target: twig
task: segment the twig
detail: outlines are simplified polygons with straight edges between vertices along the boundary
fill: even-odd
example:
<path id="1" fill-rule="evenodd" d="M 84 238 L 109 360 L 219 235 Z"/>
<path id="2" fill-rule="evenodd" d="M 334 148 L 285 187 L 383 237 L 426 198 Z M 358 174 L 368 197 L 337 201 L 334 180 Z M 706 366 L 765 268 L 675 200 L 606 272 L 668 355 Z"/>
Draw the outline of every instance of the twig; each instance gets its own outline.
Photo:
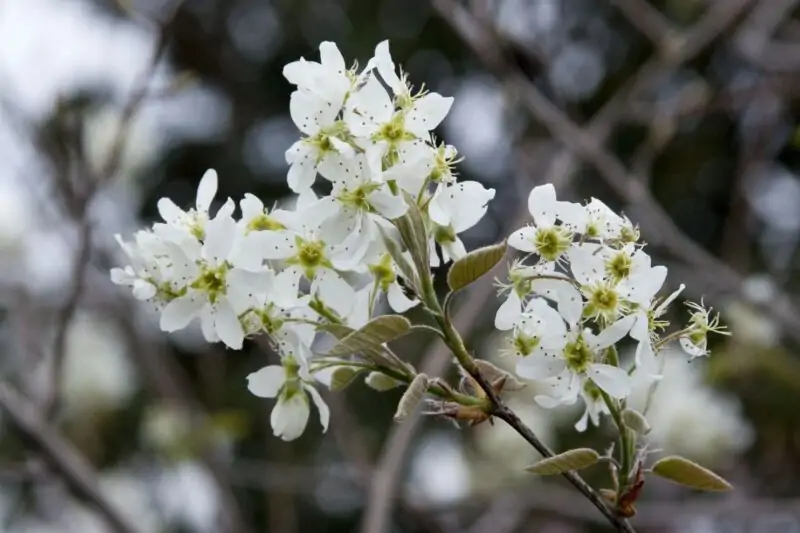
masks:
<path id="1" fill-rule="evenodd" d="M 673 35 L 674 31 L 669 22 L 651 3 L 645 0 L 612 0 L 612 3 L 621 11 L 628 21 L 650 40 L 658 49 L 667 45 L 667 39 Z"/>
<path id="2" fill-rule="evenodd" d="M 0 406 L 5 409 L 14 425 L 38 447 L 44 457 L 63 478 L 70 488 L 79 496 L 88 500 L 113 529 L 119 533 L 136 533 L 137 529 L 107 500 L 100 487 L 95 473 L 83 456 L 63 437 L 39 415 L 35 406 L 23 397 L 10 385 L 0 381 Z"/>

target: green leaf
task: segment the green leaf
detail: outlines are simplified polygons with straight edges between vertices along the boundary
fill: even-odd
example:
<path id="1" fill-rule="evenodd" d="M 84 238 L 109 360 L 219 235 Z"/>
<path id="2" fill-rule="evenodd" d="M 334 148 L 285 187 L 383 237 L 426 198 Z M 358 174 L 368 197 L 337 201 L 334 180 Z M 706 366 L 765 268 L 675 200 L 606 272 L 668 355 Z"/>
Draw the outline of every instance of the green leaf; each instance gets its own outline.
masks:
<path id="1" fill-rule="evenodd" d="M 335 391 L 341 391 L 347 388 L 357 377 L 362 371 L 346 366 L 337 367 L 332 374 L 331 379 L 330 390 Z"/>
<path id="2" fill-rule="evenodd" d="M 366 359 L 378 365 L 385 366 L 392 368 L 401 368 L 402 364 L 398 363 L 392 355 L 381 345 L 376 347 L 365 347 L 360 350 L 360 354 Z M 318 329 L 330 333 L 335 337 L 341 341 L 349 335 L 355 334 L 356 330 L 341 324 L 322 323 L 317 326 Z"/>
<path id="3" fill-rule="evenodd" d="M 650 432 L 651 428 L 643 414 L 631 408 L 626 408 L 622 414 L 625 425 L 641 435 L 646 435 Z"/>
<path id="4" fill-rule="evenodd" d="M 430 267 L 429 258 L 428 235 L 422 215 L 414 199 L 410 196 L 406 194 L 406 201 L 409 206 L 409 208 L 405 215 L 395 220 L 395 224 L 401 235 L 405 244 L 411 255 L 418 272 L 428 271 Z"/>
<path id="5" fill-rule="evenodd" d="M 422 400 L 427 391 L 429 382 L 428 377 L 424 374 L 418 374 L 412 381 L 403 395 L 400 400 L 394 418 L 396 421 L 401 422 L 411 415 Z"/>
<path id="6" fill-rule="evenodd" d="M 580 448 L 567 451 L 552 457 L 545 458 L 530 466 L 525 468 L 526 471 L 540 475 L 553 475 L 562 474 L 569 471 L 580 470 L 588 467 L 598 462 L 601 456 L 594 450 L 589 448 Z"/>
<path id="7" fill-rule="evenodd" d="M 658 460 L 652 467 L 652 472 L 661 477 L 676 483 L 699 490 L 708 491 L 727 491 L 733 489 L 732 485 L 721 477 L 709 470 L 685 458 L 678 456 L 671 456 Z"/>
<path id="8" fill-rule="evenodd" d="M 325 355 L 338 357 L 371 350 L 382 350 L 382 344 L 402 336 L 410 330 L 411 324 L 407 319 L 399 315 L 385 315 L 374 318 L 358 330 L 354 331 L 343 337 L 337 345 Z"/>
<path id="9" fill-rule="evenodd" d="M 476 249 L 454 262 L 449 271 L 447 277 L 448 284 L 453 292 L 457 291 L 469 285 L 481 277 L 488 272 L 501 261 L 505 254 L 507 249 L 507 243 L 504 241 L 497 244 Z"/>
<path id="10" fill-rule="evenodd" d="M 401 274 L 418 293 L 420 290 L 419 281 L 413 266 L 409 263 L 403 255 L 399 245 L 395 240 L 388 236 L 382 228 L 378 226 L 380 232 L 385 246 L 394 263 L 397 267 Z"/>

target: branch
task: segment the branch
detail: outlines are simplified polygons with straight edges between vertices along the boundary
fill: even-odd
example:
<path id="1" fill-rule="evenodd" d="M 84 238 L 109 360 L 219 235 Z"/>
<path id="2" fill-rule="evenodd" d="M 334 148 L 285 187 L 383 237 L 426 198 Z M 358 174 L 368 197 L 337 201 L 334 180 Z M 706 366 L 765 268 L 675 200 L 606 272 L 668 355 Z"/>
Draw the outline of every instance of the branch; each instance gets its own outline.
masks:
<path id="1" fill-rule="evenodd" d="M 0 381 L 0 406 L 6 410 L 15 426 L 37 446 L 45 458 L 62 477 L 67 484 L 78 496 L 88 500 L 113 529 L 119 533 L 136 533 L 137 529 L 106 498 L 100 487 L 96 475 L 88 462 L 75 448 L 39 415 L 35 406 L 23 397 L 10 385 Z"/>

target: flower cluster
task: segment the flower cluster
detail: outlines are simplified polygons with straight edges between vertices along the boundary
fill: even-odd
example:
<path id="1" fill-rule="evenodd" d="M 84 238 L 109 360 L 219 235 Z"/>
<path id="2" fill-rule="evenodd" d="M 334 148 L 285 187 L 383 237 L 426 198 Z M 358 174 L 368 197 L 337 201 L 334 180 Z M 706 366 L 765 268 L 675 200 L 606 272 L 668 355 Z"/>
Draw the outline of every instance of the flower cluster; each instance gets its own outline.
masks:
<path id="1" fill-rule="evenodd" d="M 364 69 L 348 68 L 335 43 L 320 44 L 320 62 L 301 59 L 285 66 L 284 75 L 296 88 L 290 99 L 290 115 L 303 136 L 286 151 L 289 187 L 298 195 L 295 210 L 267 209 L 257 197 L 247 194 L 237 205 L 229 198 L 212 214 L 211 209 L 217 190 L 217 174 L 209 169 L 199 184 L 195 207 L 185 211 L 168 199 L 159 200 L 158 209 L 163 221 L 136 233 L 132 243 L 118 239 L 130 263 L 111 272 L 113 282 L 130 287 L 135 298 L 151 303 L 160 313 L 160 328 L 170 332 L 185 328 L 197 317 L 207 342 L 221 341 L 231 349 L 242 349 L 244 338 L 266 334 L 281 357 L 281 365 L 269 366 L 249 376 L 249 389 L 258 396 L 278 399 L 271 421 L 275 434 L 289 441 L 303 433 L 309 417 L 309 396 L 318 409 L 323 428 L 328 426 L 328 409 L 314 386 L 312 350 L 317 333 L 334 324 L 348 332 L 362 327 L 372 317 L 378 300 L 385 297 L 392 310 L 401 314 L 419 303 L 416 295 L 407 293 L 409 271 L 407 250 L 402 256 L 390 253 L 405 246 L 395 223 L 412 206 L 424 216 L 429 262 L 432 267 L 465 256 L 466 250 L 458 235 L 479 222 L 495 192 L 476 182 L 458 181 L 453 166 L 459 159 L 454 147 L 437 142 L 431 132 L 446 117 L 453 100 L 426 90 L 414 91 L 392 61 L 387 42 L 380 43 Z M 330 193 L 318 198 L 313 188 L 318 177 L 329 182 Z M 386 382 L 387 376 L 377 373 L 369 382 Z"/>
<path id="2" fill-rule="evenodd" d="M 508 282 L 501 284 L 505 298 L 496 315 L 496 328 L 508 332 L 518 377 L 542 382 L 545 391 L 534 398 L 544 408 L 584 401 L 587 410 L 576 426 L 581 431 L 605 413 L 624 408 L 634 372 L 654 381 L 660 379 L 659 349 L 674 339 L 693 357 L 707 354 L 707 333 L 722 331 L 717 318 L 701 305 L 694 305 L 688 327 L 667 334 L 663 315 L 684 287 L 661 299 L 657 296 L 668 274 L 664 266 L 653 266 L 633 223 L 594 198 L 584 205 L 557 200 L 552 184 L 534 188 L 527 202 L 534 223 L 512 233 L 503 244 L 468 253 L 458 234 L 479 223 L 495 193 L 477 182 L 458 180 L 454 167 L 459 160 L 455 147 L 439 143 L 432 134 L 450 110 L 452 99 L 424 90 L 415 91 L 392 61 L 387 42 L 380 43 L 364 68 L 348 67 L 334 43 L 320 44 L 320 61 L 297 60 L 284 67 L 284 76 L 296 88 L 290 98 L 290 115 L 303 136 L 287 150 L 288 185 L 297 195 L 295 209 L 269 209 L 250 193 L 237 203 L 229 198 L 212 214 L 218 184 L 216 172 L 209 170 L 200 181 L 195 206 L 186 212 L 167 198 L 157 204 L 162 221 L 135 234 L 132 242 L 119 241 L 130 265 L 111 270 L 112 281 L 130 287 L 135 298 L 151 303 L 159 312 L 163 331 L 178 331 L 198 318 L 205 340 L 241 350 L 246 337 L 267 336 L 281 360 L 248 376 L 249 388 L 256 396 L 278 399 L 270 420 L 275 434 L 288 441 L 303 434 L 313 402 L 324 430 L 328 427 L 329 410 L 315 387 L 320 371 L 332 368 L 331 389 L 343 386 L 362 373 L 368 386 L 380 391 L 408 384 L 397 418 L 403 418 L 428 393 L 441 398 L 439 413 L 476 424 L 491 417 L 485 394 L 478 391 L 475 373 L 497 371 L 476 363 L 464 348 L 434 290 L 431 268 L 455 261 L 448 280 L 453 293 L 483 274 L 511 247 L 529 255 L 509 268 Z M 386 342 L 411 330 L 409 321 L 400 315 L 373 319 L 378 301 L 383 300 L 398 315 L 420 304 L 429 312 L 468 378 L 457 388 L 419 374 L 386 346 Z M 629 369 L 620 362 L 615 346 L 627 336 L 636 343 L 635 359 Z M 331 334 L 340 342 L 328 354 L 318 355 L 318 337 Z M 519 381 L 509 375 L 487 376 L 500 391 Z M 318 177 L 327 182 L 323 197 L 316 194 Z"/>
<path id="3" fill-rule="evenodd" d="M 535 397 L 536 402 L 547 408 L 574 403 L 581 397 L 587 409 L 575 427 L 582 432 L 590 420 L 597 426 L 601 413 L 609 414 L 609 399 L 624 400 L 631 392 L 632 374 L 654 382 L 662 378 L 656 354 L 668 341 L 678 339 L 682 347 L 693 357 L 707 354 L 707 333 L 712 332 L 725 333 L 717 318 L 701 305 L 689 304 L 693 311 L 689 324 L 684 330 L 661 336 L 669 323 L 661 319 L 668 307 L 683 291 L 683 285 L 664 299 L 657 296 L 665 281 L 667 270 L 664 266 L 654 266 L 640 241 L 638 229 L 629 219 L 616 213 L 599 200 L 594 198 L 585 205 L 557 200 L 553 185 L 535 187 L 527 200 L 533 223 L 512 233 L 508 240 L 509 246 L 528 254 L 526 260 L 514 263 L 509 269 L 508 282 L 500 283 L 501 293 L 508 293 L 495 318 L 495 326 L 502 331 L 511 330 L 508 350 L 516 359 L 516 373 L 523 378 L 539 381 L 546 392 Z M 636 345 L 634 363 L 627 370 L 620 362 L 615 345 L 629 336 Z"/>

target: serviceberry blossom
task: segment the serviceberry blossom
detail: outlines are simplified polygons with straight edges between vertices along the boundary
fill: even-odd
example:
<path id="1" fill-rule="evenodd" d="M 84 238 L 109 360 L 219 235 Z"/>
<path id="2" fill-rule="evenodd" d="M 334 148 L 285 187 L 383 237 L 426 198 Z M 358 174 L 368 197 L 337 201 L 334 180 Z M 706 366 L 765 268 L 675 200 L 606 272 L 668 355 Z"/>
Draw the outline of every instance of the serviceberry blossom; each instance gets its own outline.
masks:
<path id="1" fill-rule="evenodd" d="M 432 133 L 450 111 L 453 99 L 422 88 L 416 90 L 391 57 L 388 41 L 379 43 L 363 68 L 348 66 L 334 42 L 320 43 L 318 61 L 300 59 L 285 66 L 283 76 L 295 87 L 287 101 L 299 138 L 286 152 L 288 186 L 297 196 L 294 208 L 267 205 L 252 193 L 214 205 L 220 183 L 213 168 L 200 178 L 193 207 L 185 209 L 165 197 L 157 202 L 161 220 L 134 234 L 132 243 L 117 237 L 127 264 L 111 270 L 111 279 L 158 312 L 162 331 L 178 331 L 198 318 L 204 338 L 238 351 L 249 338 L 263 337 L 280 360 L 248 375 L 247 386 L 255 396 L 277 400 L 271 414 L 272 431 L 283 440 L 297 439 L 306 429 L 313 402 L 325 432 L 330 414 L 316 387 L 323 382 L 338 390 L 359 377 L 377 391 L 409 386 L 398 407 L 398 419 L 404 418 L 426 394 L 439 396 L 432 413 L 475 424 L 493 417 L 476 385 L 475 367 L 503 394 L 504 387 L 522 387 L 525 381 L 538 382 L 538 390 L 527 399 L 547 408 L 583 402 L 584 412 L 574 427 L 580 432 L 610 414 L 618 425 L 635 377 L 656 385 L 668 343 L 678 343 L 691 358 L 708 355 L 708 333 L 726 333 L 717 316 L 701 304 L 691 304 L 688 326 L 672 329 L 665 317 L 684 286 L 665 297 L 658 295 L 667 279 L 667 268 L 654 265 L 634 223 L 595 198 L 584 204 L 559 200 L 552 184 L 534 187 L 526 202 L 533 222 L 512 232 L 504 242 L 473 255 L 458 235 L 482 221 L 496 192 L 476 181 L 461 181 L 455 167 L 461 160 L 456 147 L 438 141 Z M 513 375 L 471 358 L 449 320 L 449 298 L 440 305 L 431 269 L 458 261 L 457 276 L 470 277 L 506 252 L 508 246 L 525 254 L 511 261 L 506 279 L 497 281 L 502 298 L 493 322 L 507 337 L 505 353 L 513 359 Z M 456 386 L 421 375 L 388 341 L 398 336 L 434 328 L 454 353 L 464 379 Z M 431 320 L 414 328 L 401 314 L 421 306 Z M 616 347 L 628 337 L 636 348 L 632 358 L 621 357 Z M 383 299 L 395 316 L 375 317 Z M 322 354 L 323 336 L 335 341 L 334 348 Z M 448 277 L 448 284 L 456 290 L 466 282 Z"/>

